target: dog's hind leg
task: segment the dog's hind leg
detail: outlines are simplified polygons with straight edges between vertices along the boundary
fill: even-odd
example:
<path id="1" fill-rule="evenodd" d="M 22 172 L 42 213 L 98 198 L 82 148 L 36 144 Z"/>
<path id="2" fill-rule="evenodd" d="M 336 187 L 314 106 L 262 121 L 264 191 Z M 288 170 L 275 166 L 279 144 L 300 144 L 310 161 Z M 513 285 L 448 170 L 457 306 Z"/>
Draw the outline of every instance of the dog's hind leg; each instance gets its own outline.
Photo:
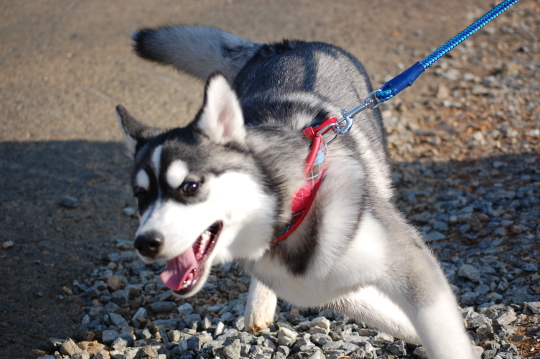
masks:
<path id="1" fill-rule="evenodd" d="M 464 324 L 452 293 L 449 287 L 445 282 L 442 286 L 435 284 L 431 291 L 430 295 L 422 297 L 420 295 L 425 294 L 414 290 L 411 292 L 409 287 L 406 294 L 396 295 L 395 299 L 407 314 L 417 331 L 423 345 L 429 358 L 446 359 L 452 359 L 456 358 L 465 359 L 472 359 L 477 357 L 473 354 L 471 342 L 464 329 Z"/>
<path id="2" fill-rule="evenodd" d="M 256 278 L 252 277 L 245 312 L 245 327 L 250 331 L 256 333 L 264 329 L 274 321 L 274 316 L 277 302 L 277 298 L 274 292 L 259 281 Z"/>
<path id="3" fill-rule="evenodd" d="M 472 349 L 471 341 L 466 334 L 462 317 L 451 289 L 441 269 L 430 251 L 425 247 L 418 246 L 402 250 L 403 257 L 394 263 L 398 265 L 392 269 L 387 277 L 378 283 L 378 288 L 382 291 L 406 313 L 417 332 L 429 358 L 438 359 L 475 359 Z"/>
<path id="4" fill-rule="evenodd" d="M 394 303 L 374 287 L 368 286 L 348 295 L 335 302 L 331 303 L 328 307 L 382 331 L 411 343 L 420 344 L 420 339 L 413 325 L 405 313 Z"/>

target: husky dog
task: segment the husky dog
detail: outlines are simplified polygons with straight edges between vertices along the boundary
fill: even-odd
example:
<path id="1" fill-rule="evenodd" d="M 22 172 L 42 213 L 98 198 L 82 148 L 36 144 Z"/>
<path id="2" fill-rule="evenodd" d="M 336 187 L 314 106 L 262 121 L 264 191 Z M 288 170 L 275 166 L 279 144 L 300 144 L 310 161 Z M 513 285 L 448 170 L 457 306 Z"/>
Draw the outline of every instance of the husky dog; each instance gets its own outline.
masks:
<path id="1" fill-rule="evenodd" d="M 328 144 L 324 170 L 311 206 L 297 226 L 284 240 L 277 241 L 293 217 L 291 202 L 298 190 L 306 185 L 306 160 L 313 142 L 302 131 L 361 103 L 372 90 L 365 69 L 352 55 L 335 46 L 315 42 L 289 41 L 273 44 L 258 44 L 214 28 L 178 26 L 138 30 L 133 35 L 135 52 L 144 59 L 167 65 L 206 81 L 204 103 L 194 120 L 185 127 L 163 130 L 146 126 L 132 118 L 121 105 L 117 112 L 128 149 L 135 160 L 132 181 L 141 223 L 136 233 L 135 247 L 143 261 L 167 260 L 167 265 L 161 276 L 165 284 L 182 297 L 192 296 L 203 287 L 213 264 L 234 261 L 252 276 L 245 316 L 247 328 L 257 333 L 273 321 L 277 296 L 297 306 L 330 308 L 412 343 L 422 343 L 430 359 L 473 358 L 471 342 L 466 334 L 456 301 L 441 269 L 420 235 L 393 206 L 390 172 L 382 119 L 378 110 L 370 109 L 357 115 L 352 129 Z"/>

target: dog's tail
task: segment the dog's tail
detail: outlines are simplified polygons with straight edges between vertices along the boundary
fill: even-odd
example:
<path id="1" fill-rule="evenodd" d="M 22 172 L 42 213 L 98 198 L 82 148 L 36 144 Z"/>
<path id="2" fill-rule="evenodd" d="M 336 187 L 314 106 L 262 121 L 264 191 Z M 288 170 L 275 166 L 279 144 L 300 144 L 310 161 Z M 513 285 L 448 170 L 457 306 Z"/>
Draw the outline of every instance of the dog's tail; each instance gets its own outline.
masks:
<path id="1" fill-rule="evenodd" d="M 215 28 L 195 26 L 175 26 L 173 27 L 164 27 L 153 29 L 146 28 L 135 31 L 132 35 L 134 50 L 142 58 L 162 64 L 170 65 L 181 71 L 194 76 L 204 81 L 213 73 L 219 71 L 232 83 L 237 75 L 247 62 L 262 45 Z"/>

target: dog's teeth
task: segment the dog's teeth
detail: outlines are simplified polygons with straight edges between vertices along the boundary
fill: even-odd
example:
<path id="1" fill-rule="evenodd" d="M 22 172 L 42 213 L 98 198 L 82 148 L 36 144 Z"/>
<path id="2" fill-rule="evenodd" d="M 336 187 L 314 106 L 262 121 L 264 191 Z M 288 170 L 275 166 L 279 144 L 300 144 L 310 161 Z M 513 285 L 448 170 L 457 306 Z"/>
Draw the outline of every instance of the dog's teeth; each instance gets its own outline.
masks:
<path id="1" fill-rule="evenodd" d="M 183 284 L 182 288 L 186 288 L 190 286 L 192 282 L 192 280 L 186 280 Z"/>

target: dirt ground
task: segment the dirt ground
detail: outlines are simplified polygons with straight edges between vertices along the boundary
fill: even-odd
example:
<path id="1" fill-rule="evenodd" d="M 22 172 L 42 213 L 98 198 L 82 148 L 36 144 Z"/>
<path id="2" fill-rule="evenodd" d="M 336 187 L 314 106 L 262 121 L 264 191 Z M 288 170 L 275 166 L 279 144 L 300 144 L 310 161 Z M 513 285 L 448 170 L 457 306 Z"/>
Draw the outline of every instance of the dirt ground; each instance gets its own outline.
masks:
<path id="1" fill-rule="evenodd" d="M 470 14 L 481 14 L 491 8 L 493 1 L 438 0 L 380 1 L 350 0 L 335 1 L 307 0 L 211 0 L 199 1 L 175 0 L 145 1 L 139 0 L 91 1 L 69 0 L 0 1 L 0 225 L 0 242 L 7 248 L 0 248 L 0 358 L 36 358 L 35 350 L 46 338 L 71 336 L 82 316 L 81 303 L 65 299 L 63 288 L 88 275 L 114 247 L 114 238 L 130 239 L 137 222 L 123 213 L 123 208 L 133 205 L 128 181 L 129 163 L 124 154 L 114 110 L 116 104 L 123 104 L 134 115 L 148 124 L 166 127 L 184 124 L 194 116 L 202 101 L 202 83 L 140 60 L 132 53 L 129 36 L 133 29 L 166 24 L 195 24 L 215 26 L 259 42 L 275 41 L 285 38 L 325 41 L 343 47 L 363 61 L 377 88 L 387 76 L 397 74 L 400 68 L 420 60 L 433 48 L 438 47 L 473 21 Z M 421 81 L 402 95 L 411 101 L 420 100 L 429 83 Z M 65 195 L 78 199 L 77 208 L 68 208 L 59 204 Z"/>

